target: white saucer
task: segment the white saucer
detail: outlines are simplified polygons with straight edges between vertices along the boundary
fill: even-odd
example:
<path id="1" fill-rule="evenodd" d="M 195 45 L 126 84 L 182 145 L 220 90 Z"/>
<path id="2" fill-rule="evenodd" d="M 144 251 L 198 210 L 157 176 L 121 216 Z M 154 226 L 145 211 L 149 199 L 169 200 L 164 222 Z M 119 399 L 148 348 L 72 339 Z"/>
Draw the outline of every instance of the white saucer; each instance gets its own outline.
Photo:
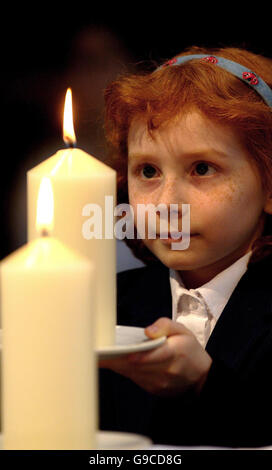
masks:
<path id="1" fill-rule="evenodd" d="M 144 328 L 124 326 L 116 326 L 115 344 L 111 346 L 100 348 L 95 351 L 100 359 L 104 359 L 122 355 L 137 352 L 145 351 L 153 349 L 161 345 L 165 342 L 166 338 L 165 336 L 160 337 L 152 340 L 147 337 L 144 332 Z M 2 346 L 2 331 L 0 328 L 0 351 Z"/>
<path id="2" fill-rule="evenodd" d="M 148 449 L 152 447 L 152 441 L 147 437 L 142 435 L 130 433 L 115 432 L 107 431 L 99 431 L 97 435 L 97 442 L 98 450 L 133 450 Z"/>
<path id="3" fill-rule="evenodd" d="M 123 326 L 116 326 L 116 330 L 115 345 L 101 348 L 97 349 L 96 351 L 98 355 L 99 359 L 108 359 L 113 357 L 131 353 L 145 351 L 150 350 L 156 348 L 161 345 L 165 342 L 166 338 L 165 336 L 157 338 L 152 340 L 147 337 L 144 332 L 144 328 Z"/>
<path id="4" fill-rule="evenodd" d="M 116 432 L 106 431 L 99 431 L 97 434 L 97 450 L 135 450 L 148 449 L 152 447 L 152 441 L 148 437 L 137 434 L 129 433 Z M 0 433 L 0 451 L 3 447 L 3 437 Z"/>

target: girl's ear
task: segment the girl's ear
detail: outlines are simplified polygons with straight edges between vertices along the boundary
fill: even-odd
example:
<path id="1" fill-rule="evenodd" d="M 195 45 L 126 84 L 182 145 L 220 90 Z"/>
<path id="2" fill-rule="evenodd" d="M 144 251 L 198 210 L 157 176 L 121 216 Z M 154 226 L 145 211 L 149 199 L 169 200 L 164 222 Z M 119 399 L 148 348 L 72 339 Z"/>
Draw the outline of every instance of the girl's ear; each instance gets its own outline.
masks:
<path id="1" fill-rule="evenodd" d="M 267 214 L 272 214 L 272 192 L 271 192 L 269 193 L 268 193 L 265 204 L 264 208 L 264 212 L 269 213 Z"/>

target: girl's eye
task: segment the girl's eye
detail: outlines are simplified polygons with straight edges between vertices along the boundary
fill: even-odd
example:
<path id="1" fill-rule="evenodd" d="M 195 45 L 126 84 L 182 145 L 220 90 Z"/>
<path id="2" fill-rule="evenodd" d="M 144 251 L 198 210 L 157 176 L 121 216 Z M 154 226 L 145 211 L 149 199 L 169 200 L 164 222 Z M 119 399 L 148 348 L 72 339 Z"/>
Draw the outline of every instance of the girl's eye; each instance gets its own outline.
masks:
<path id="1" fill-rule="evenodd" d="M 148 179 L 153 178 L 156 174 L 157 170 L 152 166 L 150 165 L 146 165 L 142 168 L 142 172 L 141 170 L 143 176 Z"/>
<path id="2" fill-rule="evenodd" d="M 198 163 L 195 167 L 194 173 L 198 175 L 196 176 L 209 176 L 215 173 L 216 172 L 215 168 L 207 163 L 203 162 L 200 163 Z"/>

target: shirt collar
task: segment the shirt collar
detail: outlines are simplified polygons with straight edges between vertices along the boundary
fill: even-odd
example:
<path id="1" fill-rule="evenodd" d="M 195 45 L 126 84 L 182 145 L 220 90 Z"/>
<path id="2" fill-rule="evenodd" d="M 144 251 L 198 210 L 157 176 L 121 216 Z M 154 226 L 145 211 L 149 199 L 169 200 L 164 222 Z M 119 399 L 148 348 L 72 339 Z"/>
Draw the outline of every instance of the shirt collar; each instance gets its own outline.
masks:
<path id="1" fill-rule="evenodd" d="M 249 252 L 223 271 L 217 275 L 211 280 L 200 287 L 196 289 L 186 289 L 183 283 L 179 272 L 170 268 L 170 282 L 172 294 L 174 311 L 176 311 L 178 301 L 181 295 L 185 293 L 193 295 L 200 294 L 204 300 L 208 308 L 211 315 L 217 320 L 222 312 L 237 284 L 247 269 L 247 265 L 252 252 Z"/>

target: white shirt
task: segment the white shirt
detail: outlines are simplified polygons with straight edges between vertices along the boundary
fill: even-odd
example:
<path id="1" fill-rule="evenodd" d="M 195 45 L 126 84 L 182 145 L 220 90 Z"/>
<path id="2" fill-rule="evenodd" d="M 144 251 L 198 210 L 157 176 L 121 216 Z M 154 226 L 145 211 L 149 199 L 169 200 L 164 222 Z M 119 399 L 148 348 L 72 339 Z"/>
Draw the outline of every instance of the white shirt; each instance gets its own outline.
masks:
<path id="1" fill-rule="evenodd" d="M 223 271 L 217 275 L 210 281 L 196 289 L 186 289 L 178 271 L 170 269 L 170 281 L 172 296 L 172 319 L 183 324 L 192 331 L 202 346 L 205 347 L 218 319 L 236 286 L 247 269 L 247 265 L 252 252 L 249 252 Z"/>

